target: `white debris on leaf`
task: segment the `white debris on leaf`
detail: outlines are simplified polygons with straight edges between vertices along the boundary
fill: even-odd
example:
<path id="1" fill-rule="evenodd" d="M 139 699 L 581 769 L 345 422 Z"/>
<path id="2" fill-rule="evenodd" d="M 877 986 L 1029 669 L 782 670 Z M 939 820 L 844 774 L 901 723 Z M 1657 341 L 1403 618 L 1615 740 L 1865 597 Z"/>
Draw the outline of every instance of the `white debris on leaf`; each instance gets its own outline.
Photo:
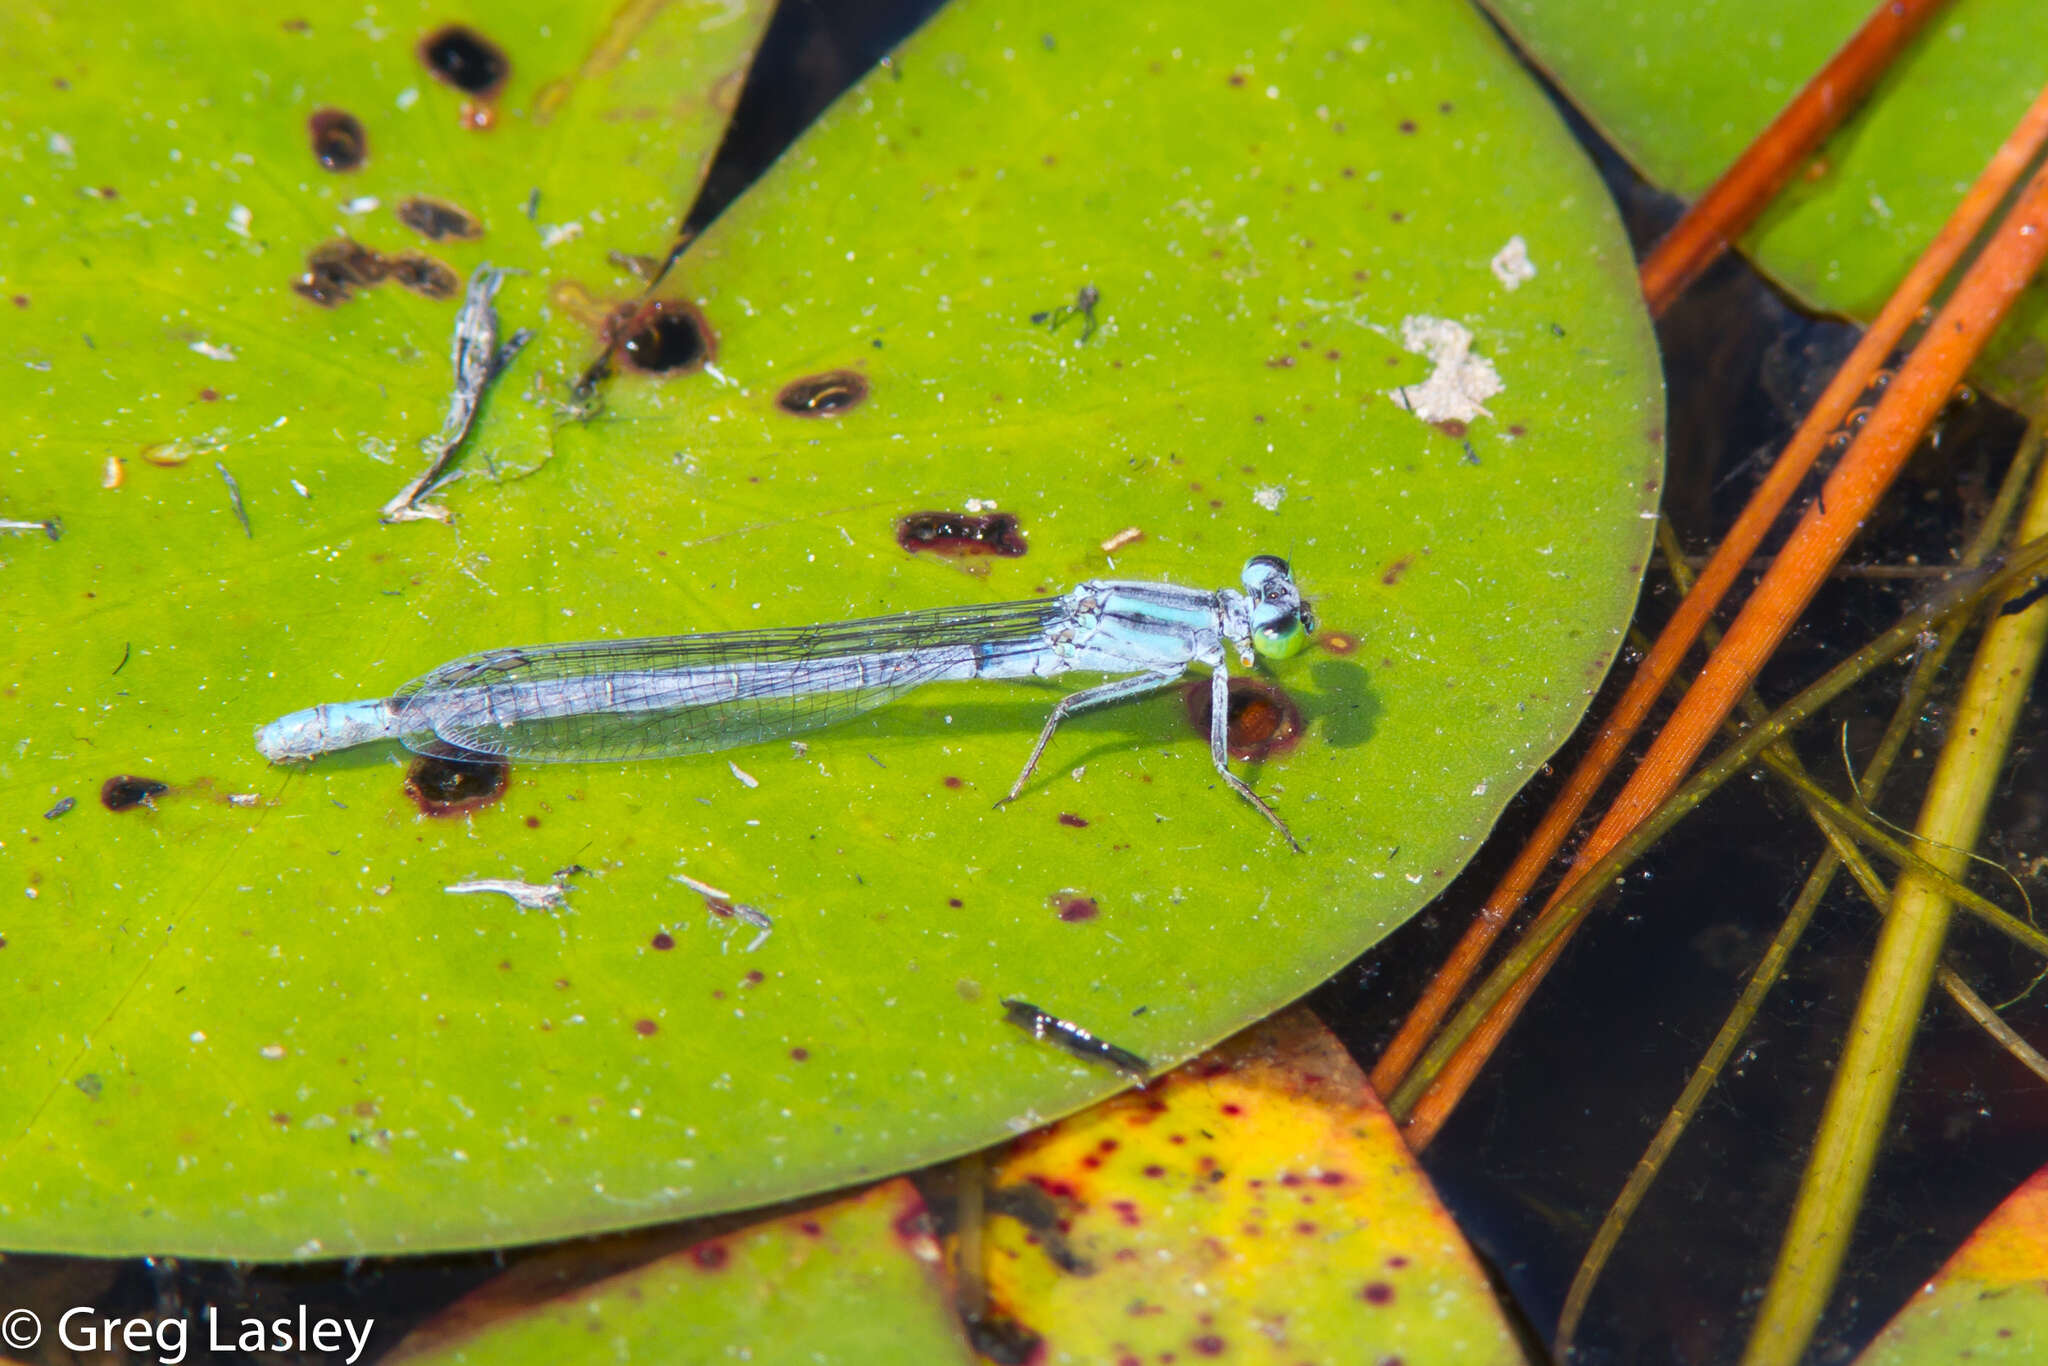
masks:
<path id="1" fill-rule="evenodd" d="M 1492 362 L 1472 352 L 1472 332 L 1455 321 L 1414 314 L 1402 320 L 1401 343 L 1410 352 L 1427 356 L 1435 368 L 1421 384 L 1397 387 L 1389 392 L 1393 400 L 1425 422 L 1452 420 L 1467 422 L 1479 416 L 1491 416 L 1483 401 L 1503 391 L 1504 386 Z"/>
<path id="2" fill-rule="evenodd" d="M 542 229 L 541 243 L 542 249 L 549 249 L 580 237 L 584 230 L 582 222 L 576 219 L 566 223 L 548 226 Z"/>
<path id="3" fill-rule="evenodd" d="M 670 878 L 709 899 L 725 902 L 731 902 L 731 895 L 723 890 L 680 873 L 673 873 Z"/>
<path id="4" fill-rule="evenodd" d="M 772 918 L 758 908 L 744 903 L 735 903 L 732 907 L 732 913 L 735 918 L 755 928 L 758 932 L 742 951 L 748 953 L 758 950 L 773 932 L 774 926 Z"/>
<path id="5" fill-rule="evenodd" d="M 1520 235 L 1514 235 L 1491 259 L 1489 267 L 1504 289 L 1511 292 L 1519 288 L 1521 284 L 1536 277 L 1537 269 L 1529 257 L 1526 242 Z"/>
<path id="6" fill-rule="evenodd" d="M 230 231 L 245 238 L 251 237 L 250 230 L 253 219 L 253 213 L 247 206 L 236 204 L 231 207 L 227 220 L 227 226 Z"/>
<path id="7" fill-rule="evenodd" d="M 468 883 L 452 883 L 441 889 L 459 895 L 491 890 L 503 897 L 512 897 L 525 911 L 550 911 L 567 900 L 567 889 L 560 883 L 523 883 L 502 877 L 480 877 Z"/>
<path id="8" fill-rule="evenodd" d="M 237 360 L 237 354 L 233 346 L 224 344 L 216 344 L 201 340 L 189 343 L 190 350 L 209 359 L 222 362 L 231 362 Z"/>
<path id="9" fill-rule="evenodd" d="M 965 511 L 971 514 L 994 511 L 998 509 L 998 504 L 996 500 L 992 499 L 968 498 L 964 504 Z"/>
<path id="10" fill-rule="evenodd" d="M 1252 501 L 1261 508 L 1270 511 L 1276 511 L 1286 496 L 1284 487 L 1274 485 L 1256 487 L 1252 495 Z"/>

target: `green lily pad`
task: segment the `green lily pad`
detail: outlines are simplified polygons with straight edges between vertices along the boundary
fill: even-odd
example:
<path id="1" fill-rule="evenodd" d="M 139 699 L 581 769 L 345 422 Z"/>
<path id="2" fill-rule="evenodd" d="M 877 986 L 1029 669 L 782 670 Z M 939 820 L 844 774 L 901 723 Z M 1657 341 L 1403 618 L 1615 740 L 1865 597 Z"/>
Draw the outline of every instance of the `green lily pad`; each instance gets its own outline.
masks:
<path id="1" fill-rule="evenodd" d="M 450 1323 L 429 1322 L 384 1360 L 416 1366 L 476 1362 L 505 1366 L 524 1361 L 551 1363 L 584 1358 L 598 1340 L 618 1359 L 741 1360 L 757 1363 L 974 1362 L 953 1307 L 951 1287 L 914 1186 L 900 1178 L 824 1207 L 791 1213 L 692 1246 L 579 1289 L 519 1307 L 492 1304 L 489 1322 L 477 1323 L 460 1303 L 446 1316 Z"/>
<path id="2" fill-rule="evenodd" d="M 301 1257 L 539 1239 L 769 1201 L 935 1160 L 1075 1109 L 1125 1081 L 1005 1024 L 1001 998 L 1021 997 L 1165 1066 L 1307 990 L 1442 890 L 1520 784 L 1568 732 L 1609 662 L 1636 593 L 1660 468 L 1661 388 L 1628 254 L 1595 177 L 1485 24 L 1459 3 L 1206 11 L 1064 3 L 1015 14 L 961 0 L 840 101 L 654 288 L 675 368 L 574 387 L 639 295 L 624 259 L 659 252 L 674 214 L 648 206 L 523 210 L 539 162 L 522 150 L 547 80 L 584 71 L 597 44 L 496 24 L 513 73 L 480 140 L 390 17 L 384 58 L 343 62 L 361 108 L 436 107 L 425 129 L 488 162 L 405 186 L 490 215 L 483 241 L 439 245 L 453 265 L 526 265 L 497 296 L 503 326 L 539 332 L 487 397 L 440 524 L 378 522 L 442 415 L 454 305 L 381 284 L 324 308 L 292 292 L 303 253 L 331 233 L 338 189 L 307 152 L 299 85 L 278 75 L 299 34 L 252 13 L 208 104 L 170 112 L 65 20 L 6 50 L 72 86 L 2 81 L 7 155 L 38 178 L 8 204 L 9 288 L 31 299 L 0 347 L 8 427 L 0 515 L 62 518 L 64 538 L 7 543 L 1 612 L 27 658 L 4 698 L 5 879 L 24 893 L 0 924 L 0 1225 L 12 1247 Z M 1048 594 L 1104 575 L 1222 588 L 1258 552 L 1289 555 L 1326 628 L 1318 647 L 1263 672 L 1301 712 L 1265 760 L 1236 765 L 1301 837 L 1299 855 L 1220 781 L 1177 693 L 1076 717 L 1017 802 L 998 810 L 1058 687 L 948 684 L 791 743 L 664 762 L 515 767 L 504 794 L 458 817 L 421 815 L 392 745 L 274 769 L 250 745 L 254 726 L 313 703 L 382 695 L 460 652 L 527 642 L 785 625 Z M 740 57 L 667 66 L 679 94 L 608 101 L 625 60 L 573 86 L 557 117 L 655 128 Z M 987 506 L 1018 518 L 1025 554 L 960 560 L 898 545 L 899 517 Z M 234 232 L 231 193 L 84 170 L 114 152 L 263 188 L 281 227 L 256 254 Z M 185 33 L 175 14 L 100 12 L 84 32 Z M 109 810 L 101 785 L 120 774 L 166 784 L 147 804 Z M 552 911 L 447 889 L 480 880 L 525 883 Z M 93 114 L 70 126 L 76 166 L 48 151 L 59 109 Z M 211 446 L 168 468 L 139 455 L 165 441 Z M 613 170 L 594 152 L 571 178 L 597 194 Z M 250 523 L 245 536 L 215 462 L 234 475 Z"/>
<path id="3" fill-rule="evenodd" d="M 1809 305 L 1866 321 L 1874 315 L 2042 87 L 2048 10 L 2034 0 L 1955 0 L 1937 13 L 1873 93 L 1769 209 L 1741 246 L 1763 271 Z M 1488 7 L 1573 101 L 1649 179 L 1689 199 L 1701 194 L 1870 15 L 1868 0 L 1820 0 L 1792 7 L 1755 0 L 1727 0 L 1710 7 L 1637 5 L 1620 14 L 1608 3 L 1488 0 Z M 2009 399 L 2031 395 L 2048 372 L 2048 296 L 2037 290 L 2022 297 L 1977 368 L 1982 383 Z"/>

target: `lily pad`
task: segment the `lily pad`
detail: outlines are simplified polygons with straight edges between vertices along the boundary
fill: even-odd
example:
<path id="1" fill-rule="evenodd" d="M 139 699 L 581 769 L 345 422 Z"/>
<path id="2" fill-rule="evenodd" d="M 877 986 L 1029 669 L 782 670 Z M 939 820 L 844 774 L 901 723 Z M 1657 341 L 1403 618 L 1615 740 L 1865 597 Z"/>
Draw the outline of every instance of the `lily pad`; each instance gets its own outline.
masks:
<path id="1" fill-rule="evenodd" d="M 1248 1357 L 1289 1361 L 1522 1363 L 1525 1359 L 1477 1261 L 1402 1141 L 1398 1129 L 1341 1045 L 1303 1008 L 1249 1030 L 1172 1074 L 1149 1093 L 1121 1096 L 1025 1138 L 994 1168 L 988 1205 L 1011 1212 L 990 1222 L 986 1257 L 991 1306 L 1044 1341 L 1040 1361 L 1087 1362 Z"/>
<path id="2" fill-rule="evenodd" d="M 2039 1360 L 2048 1342 L 2048 1203 L 2048 1170 L 2037 1173 L 2000 1204 L 1857 1359 L 1858 1366 L 1918 1366 L 1959 1361 L 2024 1363 Z"/>
<path id="3" fill-rule="evenodd" d="M 1868 321 L 1874 315 L 2042 87 L 2048 9 L 2032 0 L 1956 0 L 1940 9 L 1874 91 L 1765 214 L 1740 245 L 1764 272 L 1811 306 Z M 1870 15 L 1868 0 L 1822 0 L 1790 7 L 1759 0 L 1727 0 L 1710 7 L 1632 5 L 1623 13 L 1597 0 L 1487 0 L 1488 8 L 1581 109 L 1649 179 L 1689 199 L 1703 192 Z M 2009 399 L 2030 396 L 2048 370 L 2048 298 L 2033 290 L 2020 300 L 1978 368 L 1982 382 Z"/>
<path id="4" fill-rule="evenodd" d="M 10 40 L 5 153 L 18 169 L 6 289 L 29 299 L 0 347 L 7 430 L 0 515 L 62 518 L 64 538 L 8 542 L 0 611 L 26 659 L 1 702 L 5 880 L 21 893 L 0 927 L 0 1222 L 12 1247 L 282 1257 L 484 1245 L 620 1227 L 785 1198 L 964 1152 L 1105 1096 L 1126 1080 L 1008 1026 L 1000 1000 L 1018 996 L 1164 1066 L 1300 995 L 1438 893 L 1583 710 L 1634 602 L 1660 470 L 1661 388 L 1628 253 L 1595 177 L 1488 27 L 1460 3 L 1206 10 L 960 1 L 849 93 L 643 297 L 632 258 L 660 253 L 688 177 L 663 202 L 525 211 L 547 81 L 572 82 L 557 118 L 656 129 L 739 62 L 740 44 L 613 104 L 627 58 L 580 81 L 601 41 L 490 17 L 512 67 L 487 132 L 417 66 L 418 31 L 379 11 L 379 54 L 325 65 L 363 87 L 344 99 L 280 74 L 300 34 L 245 6 L 232 43 L 167 7 L 98 9 Z M 791 743 L 643 764 L 515 766 L 503 791 L 459 815 L 424 816 L 389 744 L 277 769 L 251 748 L 254 726 L 310 704 L 384 695 L 454 655 L 505 644 L 786 625 L 1037 596 L 1105 575 L 1222 588 L 1256 552 L 1289 555 L 1325 627 L 1317 647 L 1266 671 L 1267 757 L 1236 766 L 1301 837 L 1297 854 L 1220 780 L 1177 692 L 1074 718 L 1018 801 L 997 810 L 1060 686 L 946 684 Z M 484 240 L 436 244 L 456 267 L 527 265 L 497 296 L 504 328 L 538 332 L 486 398 L 441 524 L 377 519 L 442 417 L 454 305 L 381 284 L 325 308 L 291 289 L 348 194 L 306 149 L 304 119 L 322 101 L 395 111 L 406 88 L 435 139 L 485 158 L 459 179 L 435 161 L 402 188 L 486 212 Z M 898 544 L 898 520 L 919 512 L 1014 516 L 1024 554 L 960 559 Z M 659 329 L 650 351 L 579 390 L 625 317 Z M 281 225 L 259 253 L 233 227 L 256 186 Z M 217 92 L 172 106 L 136 93 L 146 70 Z M 671 6 L 650 22 L 730 40 L 734 27 Z M 594 152 L 562 184 L 597 194 L 614 169 Z M 101 800 L 118 775 L 164 785 L 145 801 Z M 450 887 L 521 883 L 537 909 Z M 373 158 L 405 142 L 367 122 Z"/>
<path id="5" fill-rule="evenodd" d="M 598 1340 L 618 1359 L 741 1360 L 757 1363 L 974 1362 L 953 1308 L 951 1287 L 914 1186 L 900 1178 L 823 1207 L 790 1213 L 690 1247 L 570 1292 L 517 1308 L 496 1304 L 487 1323 L 465 1319 L 463 1304 L 416 1332 L 383 1360 L 417 1366 L 439 1363 L 551 1363 L 584 1358 Z"/>

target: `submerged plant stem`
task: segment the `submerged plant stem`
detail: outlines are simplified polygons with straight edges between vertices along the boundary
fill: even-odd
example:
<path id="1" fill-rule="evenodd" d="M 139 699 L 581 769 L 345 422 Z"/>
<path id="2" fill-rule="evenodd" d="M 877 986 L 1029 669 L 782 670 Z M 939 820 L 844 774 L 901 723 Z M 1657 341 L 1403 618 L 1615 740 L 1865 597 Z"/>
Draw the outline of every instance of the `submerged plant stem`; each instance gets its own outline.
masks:
<path id="1" fill-rule="evenodd" d="M 1680 704 L 1574 860 L 1572 869 L 1531 932 L 1542 932 L 1590 868 L 1616 849 L 1676 791 L 1713 734 L 1802 613 L 1989 337 L 2048 256 L 2048 168 L 2038 172 L 1955 289 L 1835 469 Z M 1411 1145 L 1420 1148 L 1434 1135 L 1556 958 L 1553 951 L 1531 962 L 1531 976 L 1500 999 L 1498 1011 L 1412 1106 L 1408 1116 Z"/>
<path id="2" fill-rule="evenodd" d="M 1570 886 L 1480 986 L 1387 1104 L 1396 1117 L 1414 1116 L 1441 1076 L 1462 1092 L 1505 1024 L 1503 1017 L 1488 1018 L 1498 1003 L 1524 999 L 1535 983 L 1532 970 L 1554 961 L 1568 934 L 1598 894 L 1674 824 L 1728 778 L 1752 765 L 1766 748 L 1883 664 L 1908 651 L 1923 631 L 1976 608 L 1990 596 L 2002 595 L 2048 567 L 2048 537 L 2041 537 L 2015 550 L 1995 573 L 1963 574 L 1943 593 L 1909 611 L 1898 623 L 1812 684 L 1700 772 L 1619 841 Z M 1447 1106 L 1428 1127 L 1432 1135 Z"/>
<path id="3" fill-rule="evenodd" d="M 1800 1358 L 1832 1293 L 1943 944 L 1953 897 L 1952 888 L 1916 868 L 1903 873 L 1896 884 L 1871 969 L 1858 1004 L 1778 1260 L 1743 1358 L 1745 1366 L 1790 1366 Z M 1992 618 L 1973 660 L 1917 824 L 1921 840 L 1933 847 L 1929 860 L 1951 879 L 1960 874 L 1977 839 L 2048 635 L 2048 610 Z M 2048 535 L 2048 479 L 2037 479 L 2019 536 Z"/>
<path id="4" fill-rule="evenodd" d="M 1802 483 L 1819 454 L 1947 276 L 2048 139 L 2048 90 L 2044 90 L 1994 156 L 1831 380 L 1681 602 L 1528 841 L 1373 1068 L 1371 1082 L 1382 1096 L 1393 1093 L 1480 967 L 1489 948 L 1556 855 L 1726 595 Z"/>
<path id="5" fill-rule="evenodd" d="M 1848 115 L 1852 113 L 1943 0 L 1882 0 L 1860 28 L 1691 208 L 1658 244 L 1639 270 L 1643 291 L 1652 315 L 1660 315 L 1733 241 L 1738 240 L 1806 160 Z"/>
<path id="6" fill-rule="evenodd" d="M 1759 758 L 1820 813 L 1816 819 L 1882 854 L 1899 868 L 1901 875 L 1924 879 L 1945 897 L 1977 915 L 1988 926 L 2048 962 L 2048 935 L 1960 882 L 1957 870 L 1944 869 L 1934 856 L 1950 851 L 1934 845 L 1927 856 L 1917 852 L 1905 841 L 1892 836 L 1872 820 L 1837 799 L 1778 753 L 1768 750 Z"/>
<path id="7" fill-rule="evenodd" d="M 1869 864 L 1830 824 L 1815 818 L 1831 844 L 1814 867 L 1716 1035 L 1606 1214 L 1573 1277 L 1553 1336 L 1552 1355 L 1560 1361 L 1568 1360 L 1576 1329 L 1605 1265 L 1676 1145 L 1735 1052 L 1840 869 L 1846 862 L 1861 882 Z M 1876 800 L 1961 632 L 1951 626 L 1930 648 L 1921 651 L 1885 730 L 1863 771 L 1862 786 L 1866 801 Z M 2031 425 L 2010 464 L 1992 507 L 1962 553 L 1961 567 L 1976 569 L 2002 540 L 2042 453 L 2044 428 L 2038 420 Z M 1668 520 L 1660 520 L 1659 535 L 1673 579 L 1682 592 L 1692 591 L 1691 576 Z M 1982 1024 L 1985 1015 L 1953 987 L 1950 994 Z M 2011 1050 L 2012 1031 L 1993 1015 L 2001 1040 Z M 1889 892 L 1875 903 L 1881 912 Z"/>

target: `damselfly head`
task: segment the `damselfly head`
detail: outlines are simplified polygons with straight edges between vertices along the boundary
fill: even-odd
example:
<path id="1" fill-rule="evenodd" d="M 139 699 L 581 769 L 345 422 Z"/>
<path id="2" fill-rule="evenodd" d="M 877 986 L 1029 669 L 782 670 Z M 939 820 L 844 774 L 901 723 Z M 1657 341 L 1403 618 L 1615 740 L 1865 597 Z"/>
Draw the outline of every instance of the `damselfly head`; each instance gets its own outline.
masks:
<path id="1" fill-rule="evenodd" d="M 1247 563 L 1242 574 L 1242 582 L 1247 593 L 1256 597 L 1261 595 L 1262 588 L 1271 581 L 1277 579 L 1285 582 L 1292 588 L 1291 568 L 1285 559 L 1276 555 L 1262 554 L 1252 557 Z"/>
<path id="2" fill-rule="evenodd" d="M 1241 579 L 1250 602 L 1251 643 L 1256 651 L 1267 658 L 1283 659 L 1299 653 L 1316 627 L 1312 609 L 1303 601 L 1287 562 L 1278 556 L 1259 555 L 1247 562 Z"/>

